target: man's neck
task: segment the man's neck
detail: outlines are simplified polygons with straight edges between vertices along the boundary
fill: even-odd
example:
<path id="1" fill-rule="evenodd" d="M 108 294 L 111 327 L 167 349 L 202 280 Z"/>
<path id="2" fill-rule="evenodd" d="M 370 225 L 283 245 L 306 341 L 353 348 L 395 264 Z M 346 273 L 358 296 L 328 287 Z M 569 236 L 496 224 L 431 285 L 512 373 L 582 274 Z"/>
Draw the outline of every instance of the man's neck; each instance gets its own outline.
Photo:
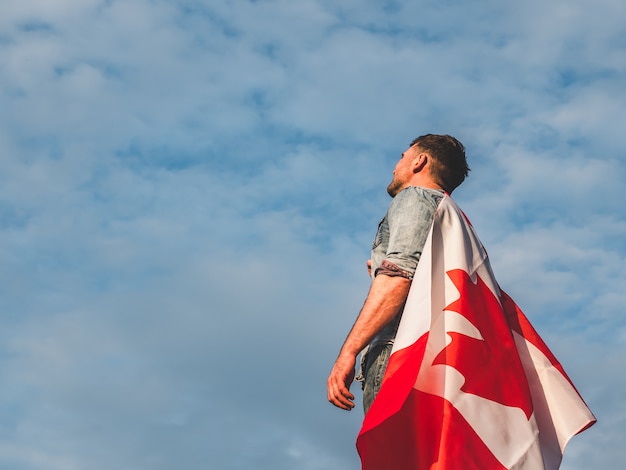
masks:
<path id="1" fill-rule="evenodd" d="M 407 186 L 416 186 L 424 188 L 437 190 L 445 192 L 445 189 L 431 178 L 430 176 L 422 173 L 416 173 Z"/>

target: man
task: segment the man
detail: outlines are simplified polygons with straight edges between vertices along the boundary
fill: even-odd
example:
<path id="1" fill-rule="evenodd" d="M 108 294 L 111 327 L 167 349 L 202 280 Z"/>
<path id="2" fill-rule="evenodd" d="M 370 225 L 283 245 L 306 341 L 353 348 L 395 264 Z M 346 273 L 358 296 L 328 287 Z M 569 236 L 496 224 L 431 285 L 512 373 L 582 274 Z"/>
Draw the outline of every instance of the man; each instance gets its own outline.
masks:
<path id="1" fill-rule="evenodd" d="M 373 278 L 370 290 L 359 315 L 343 345 L 328 379 L 328 399 L 334 406 L 347 410 L 354 408 L 354 395 L 348 390 L 355 377 L 356 356 L 367 347 L 362 356 L 363 404 L 366 413 L 380 388 L 395 336 L 414 273 L 432 223 L 435 211 L 445 192 L 450 193 L 463 182 L 469 171 L 463 145 L 451 136 L 429 134 L 416 138 L 402 155 L 393 172 L 393 179 L 386 190 L 393 199 L 385 216 L 379 225 L 372 248 L 371 267 Z"/>

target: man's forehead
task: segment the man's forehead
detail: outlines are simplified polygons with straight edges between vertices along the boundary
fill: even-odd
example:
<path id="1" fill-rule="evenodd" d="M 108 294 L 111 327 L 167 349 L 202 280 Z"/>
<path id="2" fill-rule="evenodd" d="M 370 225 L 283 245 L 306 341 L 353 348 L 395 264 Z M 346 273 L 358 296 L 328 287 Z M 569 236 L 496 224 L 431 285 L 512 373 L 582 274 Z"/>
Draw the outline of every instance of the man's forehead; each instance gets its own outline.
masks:
<path id="1" fill-rule="evenodd" d="M 409 146 L 409 148 L 402 154 L 404 155 L 411 154 L 415 153 L 419 151 L 417 144 L 416 144 Z"/>

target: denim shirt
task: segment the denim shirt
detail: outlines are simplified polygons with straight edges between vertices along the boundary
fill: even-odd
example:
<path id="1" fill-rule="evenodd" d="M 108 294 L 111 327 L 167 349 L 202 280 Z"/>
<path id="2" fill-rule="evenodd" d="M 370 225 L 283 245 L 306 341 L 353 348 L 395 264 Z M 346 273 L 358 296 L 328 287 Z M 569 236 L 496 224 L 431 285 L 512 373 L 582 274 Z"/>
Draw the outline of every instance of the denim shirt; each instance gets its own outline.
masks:
<path id="1" fill-rule="evenodd" d="M 394 197 L 384 217 L 379 224 L 377 232 L 373 242 L 371 256 L 373 277 L 378 275 L 401 276 L 412 280 L 429 232 L 433 222 L 436 209 L 445 194 L 440 190 L 411 186 L 403 190 Z M 371 343 L 370 347 L 381 344 L 393 344 L 402 313 L 402 309 L 395 318 L 378 333 Z"/>

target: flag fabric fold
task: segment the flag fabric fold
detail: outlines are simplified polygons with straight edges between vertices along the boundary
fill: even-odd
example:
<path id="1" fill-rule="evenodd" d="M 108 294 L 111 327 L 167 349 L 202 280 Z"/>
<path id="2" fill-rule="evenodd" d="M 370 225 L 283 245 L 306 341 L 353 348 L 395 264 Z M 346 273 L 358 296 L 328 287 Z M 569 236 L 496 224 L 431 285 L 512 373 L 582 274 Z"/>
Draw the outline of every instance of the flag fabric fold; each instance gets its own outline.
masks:
<path id="1" fill-rule="evenodd" d="M 363 470 L 489 470 L 493 469 L 528 470 L 557 470 L 566 445 L 572 436 L 592 425 L 595 418 L 558 362 L 513 300 L 499 287 L 492 272 L 487 254 L 469 221 L 450 197 L 446 195 L 439 205 L 411 287 L 380 392 L 365 417 L 357 442 Z"/>

